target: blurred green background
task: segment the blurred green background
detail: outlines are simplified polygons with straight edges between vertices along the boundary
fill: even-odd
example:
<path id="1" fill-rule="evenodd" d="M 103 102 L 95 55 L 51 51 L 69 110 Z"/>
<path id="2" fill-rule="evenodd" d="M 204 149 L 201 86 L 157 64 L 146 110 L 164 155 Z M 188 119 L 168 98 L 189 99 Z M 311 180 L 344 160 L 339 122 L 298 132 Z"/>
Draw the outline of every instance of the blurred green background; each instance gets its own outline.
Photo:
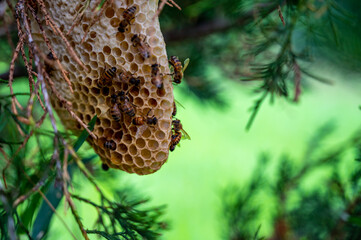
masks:
<path id="1" fill-rule="evenodd" d="M 204 0 L 194 1 L 177 1 L 183 10 L 165 7 L 160 17 L 167 44 L 169 55 L 178 55 L 182 61 L 190 57 L 190 63 L 181 86 L 175 86 L 175 97 L 185 108 L 179 107 L 177 115 L 192 140 L 183 140 L 159 171 L 148 176 L 131 175 L 112 169 L 108 172 L 96 172 L 102 187 L 111 197 L 115 194 L 110 190 L 115 187 L 130 187 L 135 194 L 152 198 L 150 205 L 167 205 L 165 217 L 170 223 L 170 230 L 165 231 L 161 239 L 180 240 L 227 239 L 226 220 L 222 211 L 223 201 L 222 191 L 229 185 L 245 186 L 252 173 L 261 154 L 266 153 L 270 156 L 271 162 L 267 174 L 272 177 L 279 157 L 285 153 L 295 159 L 301 159 L 309 140 L 320 127 L 327 123 L 333 122 L 335 130 L 322 145 L 322 149 L 331 148 L 345 140 L 360 127 L 361 84 L 359 70 L 361 44 L 359 24 L 361 16 L 356 12 L 361 8 L 359 1 L 329 1 L 344 9 L 348 16 L 337 8 L 328 7 L 332 14 L 327 15 L 316 11 L 311 14 L 306 10 L 312 5 L 321 10 L 325 3 L 318 1 L 287 1 L 271 2 L 274 9 L 264 21 L 264 25 L 260 24 L 253 18 L 247 18 L 247 25 L 240 22 L 258 4 L 267 4 L 267 1 L 208 1 Z M 296 11 L 301 12 L 299 18 L 292 27 L 291 52 L 297 56 L 301 66 L 313 74 L 329 80 L 331 84 L 323 83 L 301 73 L 301 93 L 299 102 L 293 102 L 294 83 L 292 74 L 278 81 L 285 81 L 290 95 L 284 96 L 276 91 L 274 104 L 267 98 L 260 109 L 250 130 L 245 130 L 255 101 L 260 96 L 254 92 L 262 82 L 240 82 L 243 73 L 251 74 L 247 68 L 247 53 L 252 51 L 252 44 L 257 45 L 259 38 L 277 39 L 269 45 L 264 43 L 262 53 L 253 59 L 257 63 L 269 62 L 279 51 L 287 34 Z M 265 194 L 257 203 L 262 205 L 261 216 L 256 219 L 261 226 L 261 235 L 271 236 L 274 231 L 272 217 L 276 211 L 272 197 Z M 96 197 L 95 191 L 80 174 L 74 174 L 74 188 L 89 199 Z M 53 216 L 48 239 L 71 239 L 59 219 Z M 92 227 L 97 213 L 79 204 L 79 211 L 85 226 Z M 63 203 L 57 208 L 72 230 L 81 235 L 69 211 L 65 212 Z M 280 4 L 287 24 L 284 28 L 274 7 Z M 26 92 L 28 87 L 26 81 L 15 82 L 17 92 Z M 344 169 L 354 168 L 353 158 L 346 154 Z M 214 30 L 196 35 L 199 26 L 206 26 Z M 2 59 L 0 73 L 7 70 L 8 62 Z M 316 176 L 311 180 L 312 186 L 320 187 Z M 0 94 L 9 94 L 8 88 L 1 87 Z M 96 169 L 101 168 L 98 157 L 94 162 Z M 331 24 L 326 24 L 331 18 L 336 18 Z M 307 54 L 300 54 L 307 48 Z M 186 36 L 195 33 L 194 37 Z"/>

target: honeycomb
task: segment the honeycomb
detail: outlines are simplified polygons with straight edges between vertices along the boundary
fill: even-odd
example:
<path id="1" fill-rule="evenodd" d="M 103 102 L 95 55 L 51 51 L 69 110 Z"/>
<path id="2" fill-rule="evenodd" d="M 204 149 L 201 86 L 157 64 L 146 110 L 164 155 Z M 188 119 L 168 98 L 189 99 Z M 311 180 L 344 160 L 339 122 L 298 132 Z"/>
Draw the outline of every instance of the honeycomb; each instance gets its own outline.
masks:
<path id="1" fill-rule="evenodd" d="M 84 69 L 72 58 L 60 36 L 54 34 L 51 28 L 46 26 L 45 20 L 41 20 L 45 33 L 62 65 L 67 72 L 73 91 L 72 93 L 59 68 L 53 69 L 50 74 L 55 87 L 63 98 L 71 102 L 73 111 L 87 125 L 96 114 L 97 120 L 93 132 L 98 139 L 88 137 L 88 141 L 104 163 L 110 167 L 141 175 L 149 174 L 159 170 L 168 157 L 172 132 L 173 90 L 165 44 L 156 15 L 158 0 L 108 0 L 108 5 L 100 16 L 99 20 L 94 22 L 94 13 L 90 11 L 94 6 L 94 1 L 90 1 L 90 5 L 84 12 L 83 18 L 66 38 L 86 68 Z M 68 32 L 74 22 L 75 17 L 86 3 L 81 1 L 52 0 L 45 3 L 47 11 L 64 35 Z M 144 124 L 139 126 L 134 124 L 131 117 L 123 112 L 120 117 L 119 121 L 114 120 L 111 112 L 115 104 L 111 96 L 119 94 L 122 90 L 135 110 L 135 117 L 157 117 L 156 125 Z M 81 125 L 74 119 L 50 91 L 52 104 L 66 128 L 78 134 L 82 129 Z M 33 20 L 32 25 L 33 37 L 40 49 L 47 55 L 49 50 L 37 24 Z M 124 32 L 118 30 L 120 24 L 124 19 L 123 12 L 132 6 L 136 7 L 134 18 Z M 163 81 L 163 89 L 158 89 L 151 81 L 152 65 L 158 64 Z M 116 71 L 109 84 L 98 86 L 98 80 L 115 67 Z M 140 37 L 144 48 L 149 48 L 149 57 L 139 45 L 133 44 L 132 39 L 136 34 Z M 125 75 L 133 76 L 141 81 L 138 85 L 124 79 Z"/>

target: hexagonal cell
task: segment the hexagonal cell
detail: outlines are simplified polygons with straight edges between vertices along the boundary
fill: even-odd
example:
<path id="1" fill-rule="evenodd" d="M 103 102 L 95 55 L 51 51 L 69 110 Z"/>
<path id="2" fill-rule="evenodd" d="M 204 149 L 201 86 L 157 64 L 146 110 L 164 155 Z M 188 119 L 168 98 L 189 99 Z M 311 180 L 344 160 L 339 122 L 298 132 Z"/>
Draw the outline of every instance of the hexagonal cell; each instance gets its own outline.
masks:
<path id="1" fill-rule="evenodd" d="M 134 160 L 135 165 L 138 167 L 142 168 L 145 164 L 143 159 L 139 157 L 135 157 Z"/>
<path id="2" fill-rule="evenodd" d="M 119 144 L 117 148 L 118 150 L 119 148 L 119 152 L 123 154 L 124 154 L 128 151 L 128 147 L 124 144 Z"/>
<path id="3" fill-rule="evenodd" d="M 148 143 L 148 145 L 149 149 L 154 150 L 158 149 L 159 145 L 158 141 L 153 140 L 149 140 Z"/>
<path id="4" fill-rule="evenodd" d="M 124 160 L 126 164 L 133 164 L 133 159 L 131 155 L 127 154 L 124 156 Z"/>
<path id="5" fill-rule="evenodd" d="M 112 18 L 113 17 L 115 13 L 113 8 L 107 8 L 105 12 L 105 16 L 108 18 Z"/>
<path id="6" fill-rule="evenodd" d="M 134 156 L 137 155 L 138 151 L 137 152 L 137 147 L 136 146 L 132 144 L 133 145 L 130 145 L 129 149 L 129 153 Z"/>

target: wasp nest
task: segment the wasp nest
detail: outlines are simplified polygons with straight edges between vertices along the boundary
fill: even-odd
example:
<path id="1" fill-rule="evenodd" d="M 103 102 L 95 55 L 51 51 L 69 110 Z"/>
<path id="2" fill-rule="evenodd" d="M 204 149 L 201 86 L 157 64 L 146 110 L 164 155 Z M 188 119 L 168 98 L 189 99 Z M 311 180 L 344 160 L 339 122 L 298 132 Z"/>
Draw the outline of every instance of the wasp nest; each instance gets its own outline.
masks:
<path id="1" fill-rule="evenodd" d="M 93 132 L 98 139 L 87 138 L 89 142 L 101 158 L 102 162 L 110 167 L 141 175 L 152 173 L 156 171 L 164 164 L 168 157 L 172 134 L 173 89 L 164 40 L 159 25 L 158 18 L 154 18 L 159 2 L 155 0 L 121 0 L 107 1 L 108 6 L 103 10 L 99 20 L 94 21 L 94 13 L 89 10 L 94 7 L 91 2 L 89 8 L 84 8 L 87 1 L 52 0 L 46 2 L 46 8 L 50 15 L 64 34 L 70 30 L 77 14 L 81 12 L 82 18 L 69 35 L 66 37 L 85 67 L 84 69 L 69 55 L 63 40 L 43 24 L 45 33 L 62 65 L 67 72 L 74 92 L 71 92 L 59 68 L 51 69 L 50 74 L 56 88 L 64 99 L 72 103 L 72 108 L 76 115 L 86 124 L 97 114 L 97 120 Z M 67 111 L 53 94 L 50 101 L 67 129 L 78 132 L 83 128 Z M 45 43 L 40 30 L 33 23 L 34 38 L 40 48 L 44 53 L 48 53 L 49 49 Z M 51 60 L 51 53 L 47 56 Z"/>

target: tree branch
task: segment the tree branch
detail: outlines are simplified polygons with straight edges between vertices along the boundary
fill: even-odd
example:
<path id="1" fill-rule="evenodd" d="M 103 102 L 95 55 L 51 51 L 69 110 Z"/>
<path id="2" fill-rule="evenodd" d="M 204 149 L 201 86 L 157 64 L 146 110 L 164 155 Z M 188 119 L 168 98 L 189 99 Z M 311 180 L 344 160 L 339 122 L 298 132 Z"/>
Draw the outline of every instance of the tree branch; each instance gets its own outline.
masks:
<path id="1" fill-rule="evenodd" d="M 247 12 L 242 15 L 236 20 L 232 21 L 227 19 L 219 18 L 193 26 L 189 26 L 181 29 L 177 29 L 168 31 L 163 34 L 164 38 L 167 43 L 183 41 L 191 39 L 200 38 L 212 34 L 212 33 L 223 32 L 235 27 L 242 28 L 250 23 L 255 20 L 256 16 L 264 17 L 276 10 L 279 5 L 274 3 L 265 3 L 261 4 L 258 4 L 251 10 Z"/>

